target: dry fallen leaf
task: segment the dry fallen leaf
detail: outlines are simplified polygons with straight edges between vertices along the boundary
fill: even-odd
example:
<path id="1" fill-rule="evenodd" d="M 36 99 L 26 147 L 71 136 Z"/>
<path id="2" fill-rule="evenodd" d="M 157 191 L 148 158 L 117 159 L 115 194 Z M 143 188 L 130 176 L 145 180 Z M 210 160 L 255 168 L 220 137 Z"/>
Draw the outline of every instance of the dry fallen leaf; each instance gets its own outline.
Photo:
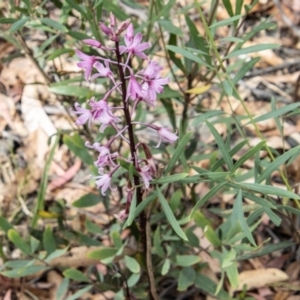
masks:
<path id="1" fill-rule="evenodd" d="M 264 269 L 250 270 L 242 272 L 239 275 L 239 285 L 236 289 L 232 289 L 231 292 L 237 291 L 241 291 L 245 285 L 247 286 L 247 290 L 251 290 L 251 289 L 263 287 L 269 284 L 286 280 L 290 277 L 284 272 L 278 269 L 274 268 L 267 268 L 269 269 Z"/>

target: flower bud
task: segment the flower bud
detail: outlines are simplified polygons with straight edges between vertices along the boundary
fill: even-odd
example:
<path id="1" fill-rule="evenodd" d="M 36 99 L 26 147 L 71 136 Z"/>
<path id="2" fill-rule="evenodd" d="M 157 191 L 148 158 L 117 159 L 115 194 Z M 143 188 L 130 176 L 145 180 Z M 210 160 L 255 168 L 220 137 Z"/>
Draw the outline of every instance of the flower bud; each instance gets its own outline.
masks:
<path id="1" fill-rule="evenodd" d="M 99 21 L 99 26 L 102 32 L 107 35 L 109 36 L 113 35 L 113 31 L 104 24 L 100 22 Z"/>

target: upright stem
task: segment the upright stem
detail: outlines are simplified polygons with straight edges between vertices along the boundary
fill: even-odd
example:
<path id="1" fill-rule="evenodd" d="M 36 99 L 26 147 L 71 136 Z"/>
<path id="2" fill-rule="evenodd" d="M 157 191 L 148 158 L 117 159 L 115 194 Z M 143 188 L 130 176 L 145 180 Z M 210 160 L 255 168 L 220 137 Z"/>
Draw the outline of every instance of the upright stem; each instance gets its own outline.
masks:
<path id="1" fill-rule="evenodd" d="M 122 65 L 122 60 L 119 49 L 119 42 L 115 42 L 116 49 L 116 53 L 118 65 L 118 70 L 121 82 L 122 95 L 122 99 L 124 110 L 125 120 L 128 127 L 127 129 L 130 143 L 130 150 L 133 163 L 136 169 L 138 168 L 137 164 L 136 155 L 136 147 L 134 137 L 133 127 L 131 121 L 131 115 L 129 109 L 128 103 L 126 100 L 127 89 L 124 71 Z M 147 222 L 146 214 L 143 210 L 139 216 L 140 230 L 143 248 L 143 252 L 147 268 L 149 267 L 149 259 L 147 259 L 147 253 L 151 253 L 151 249 L 148 249 L 149 240 L 147 243 L 147 234 L 146 230 Z M 133 178 L 136 189 L 137 204 L 140 204 L 142 201 L 142 190 L 140 186 L 140 178 L 134 174 Z M 150 287 L 149 295 L 150 299 L 153 300 L 158 299 L 156 296 L 156 291 L 153 291 Z M 149 287 L 153 286 L 152 284 L 151 277 L 148 272 Z"/>

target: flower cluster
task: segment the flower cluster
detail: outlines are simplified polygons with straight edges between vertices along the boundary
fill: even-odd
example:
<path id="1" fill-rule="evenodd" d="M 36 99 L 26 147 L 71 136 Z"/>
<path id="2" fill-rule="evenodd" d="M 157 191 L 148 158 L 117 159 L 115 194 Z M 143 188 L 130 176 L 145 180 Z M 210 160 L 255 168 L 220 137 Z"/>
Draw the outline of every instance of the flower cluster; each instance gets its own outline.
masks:
<path id="1" fill-rule="evenodd" d="M 127 217 L 134 188 L 140 188 L 143 181 L 143 188 L 148 189 L 151 181 L 156 175 L 156 166 L 148 146 L 144 143 L 136 143 L 134 135 L 134 128 L 138 123 L 147 126 L 157 132 L 159 141 L 157 147 L 163 142 L 173 143 L 179 138 L 167 128 L 140 122 L 132 122 L 132 117 L 138 105 L 143 104 L 155 106 L 157 94 L 162 93 L 164 87 L 168 82 L 168 78 L 161 78 L 160 73 L 162 68 L 157 62 L 148 59 L 144 51 L 150 47 L 149 42 L 142 42 L 143 37 L 141 33 L 134 34 L 134 29 L 129 19 L 117 25 L 115 17 L 111 14 L 109 27 L 102 23 L 99 24 L 100 30 L 115 44 L 113 48 L 108 47 L 93 39 L 83 40 L 84 43 L 97 49 L 112 53 L 116 60 L 100 56 L 90 56 L 78 50 L 75 51 L 81 60 L 77 65 L 84 70 L 85 79 L 92 81 L 99 77 L 107 78 L 111 83 L 112 89 L 106 92 L 103 98 L 97 100 L 93 98 L 87 102 L 87 109 L 76 103 L 72 112 L 78 116 L 75 124 L 80 125 L 95 123 L 100 124 L 100 132 L 104 131 L 106 127 L 111 126 L 115 129 L 116 135 L 102 145 L 98 143 L 91 144 L 87 142 L 86 146 L 98 152 L 98 157 L 95 163 L 99 171 L 99 176 L 96 177 L 96 184 L 104 196 L 111 184 L 112 176 L 120 166 L 117 160 L 122 159 L 133 164 L 139 176 L 135 176 L 134 182 L 128 182 L 126 209 L 115 216 L 121 220 Z M 111 145 L 118 139 L 122 139 L 130 145 L 131 159 L 124 158 L 117 152 L 111 152 Z M 135 55 L 147 62 L 146 68 L 135 72 L 131 67 L 131 60 Z M 109 101 L 110 96 L 116 93 L 120 94 L 123 106 L 115 107 Z M 124 115 L 124 121 L 115 115 L 116 110 L 122 110 Z M 125 30 L 124 45 L 120 45 L 120 36 Z M 143 159 L 139 158 L 140 152 L 144 152 Z M 112 69 L 117 71 L 116 77 Z"/>

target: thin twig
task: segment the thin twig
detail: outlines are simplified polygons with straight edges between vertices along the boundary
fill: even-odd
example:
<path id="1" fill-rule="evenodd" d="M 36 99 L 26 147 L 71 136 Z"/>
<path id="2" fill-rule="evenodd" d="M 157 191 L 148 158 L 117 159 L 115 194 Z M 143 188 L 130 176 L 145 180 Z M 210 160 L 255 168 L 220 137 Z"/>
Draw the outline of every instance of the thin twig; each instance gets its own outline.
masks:
<path id="1" fill-rule="evenodd" d="M 151 242 L 151 236 L 150 217 L 151 207 L 149 206 L 146 210 L 146 228 L 147 248 L 146 259 L 147 265 L 147 269 L 149 281 L 150 288 L 150 292 L 154 300 L 159 300 L 158 294 L 157 294 L 155 281 L 154 276 L 153 268 L 152 264 L 152 260 L 151 247 L 152 249 Z"/>

